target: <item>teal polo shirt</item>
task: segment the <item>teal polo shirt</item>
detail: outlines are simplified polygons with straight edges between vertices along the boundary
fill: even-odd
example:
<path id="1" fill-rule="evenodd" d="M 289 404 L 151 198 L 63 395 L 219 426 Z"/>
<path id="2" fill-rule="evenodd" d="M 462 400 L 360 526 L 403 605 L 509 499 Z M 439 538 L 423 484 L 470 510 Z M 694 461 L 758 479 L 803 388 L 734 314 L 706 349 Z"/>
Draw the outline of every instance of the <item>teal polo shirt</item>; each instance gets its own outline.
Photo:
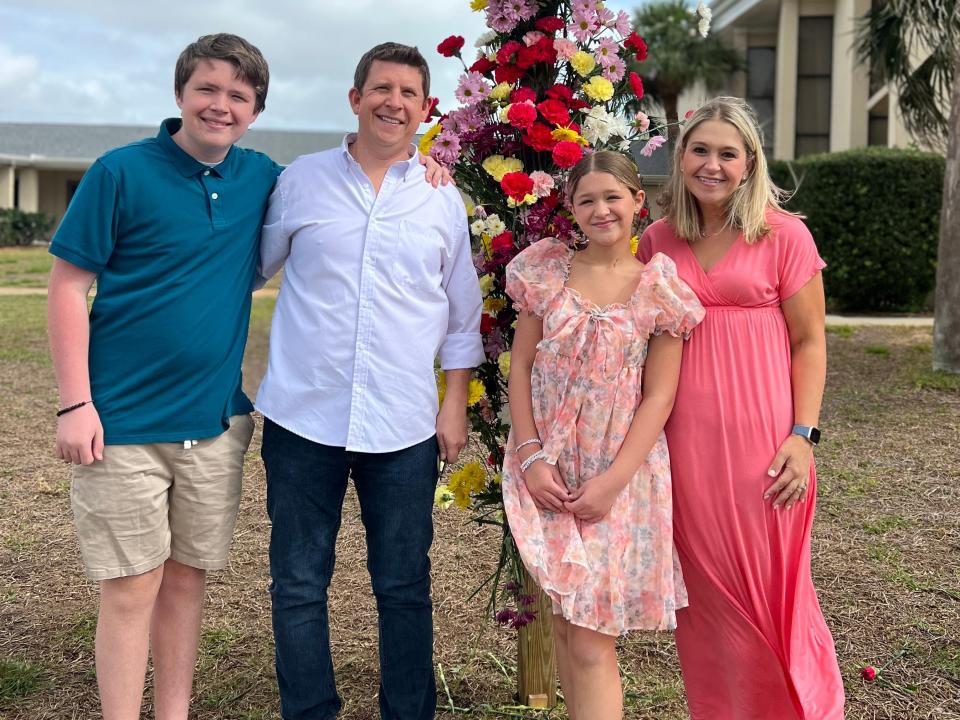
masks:
<path id="1" fill-rule="evenodd" d="M 135 444 L 215 437 L 227 428 L 229 416 L 252 411 L 252 405 L 241 389 L 241 365 L 248 329 L 252 291 L 259 254 L 259 237 L 268 198 L 281 168 L 262 153 L 232 146 L 223 162 L 211 169 L 184 152 L 170 137 L 180 129 L 180 119 L 165 120 L 157 136 L 107 152 L 86 172 L 50 245 L 51 254 L 97 275 L 97 290 L 90 314 L 89 368 L 93 400 L 103 424 L 106 444 Z"/>

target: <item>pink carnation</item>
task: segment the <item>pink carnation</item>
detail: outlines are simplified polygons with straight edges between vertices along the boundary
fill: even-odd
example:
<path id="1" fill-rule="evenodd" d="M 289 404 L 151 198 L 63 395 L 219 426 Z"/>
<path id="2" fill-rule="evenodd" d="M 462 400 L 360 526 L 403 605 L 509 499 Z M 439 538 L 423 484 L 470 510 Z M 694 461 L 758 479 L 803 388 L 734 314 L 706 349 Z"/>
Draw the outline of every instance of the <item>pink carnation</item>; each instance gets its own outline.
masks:
<path id="1" fill-rule="evenodd" d="M 544 33 L 537 31 L 529 31 L 523 35 L 523 40 L 524 44 L 528 47 L 535 45 L 539 40 L 545 37 Z"/>
<path id="2" fill-rule="evenodd" d="M 555 181 L 551 175 L 542 171 L 535 171 L 530 174 L 531 181 L 533 179 L 533 193 L 540 197 L 544 197 L 548 196 L 555 186 Z"/>
<path id="3" fill-rule="evenodd" d="M 650 124 L 650 119 L 645 113 L 641 111 L 636 113 L 635 120 L 635 124 L 638 132 L 642 133 L 646 132 L 649 128 Z"/>
<path id="4" fill-rule="evenodd" d="M 577 51 L 577 45 L 573 42 L 565 38 L 556 38 L 553 43 L 553 46 L 559 57 L 565 60 L 570 60 Z"/>

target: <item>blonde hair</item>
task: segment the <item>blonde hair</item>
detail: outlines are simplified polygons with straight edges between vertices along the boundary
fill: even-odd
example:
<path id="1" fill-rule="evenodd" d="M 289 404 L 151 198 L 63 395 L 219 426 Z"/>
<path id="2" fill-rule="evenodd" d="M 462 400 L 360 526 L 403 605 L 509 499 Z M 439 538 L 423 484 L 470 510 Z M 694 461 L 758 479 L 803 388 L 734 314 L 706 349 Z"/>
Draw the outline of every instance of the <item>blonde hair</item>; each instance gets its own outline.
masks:
<path id="1" fill-rule="evenodd" d="M 694 112 L 687 121 L 675 146 L 672 172 L 659 199 L 666 219 L 678 236 L 689 241 L 694 241 L 703 237 L 703 224 L 698 202 L 686 187 L 681 170 L 682 160 L 690 136 L 701 123 L 710 120 L 717 120 L 729 123 L 739 131 L 747 156 L 747 171 L 741 183 L 729 198 L 725 209 L 726 225 L 739 229 L 747 243 L 753 243 L 761 239 L 771 231 L 765 217 L 768 209 L 792 215 L 781 206 L 788 194 L 771 181 L 762 147 L 761 135 L 755 113 L 745 101 L 739 98 L 720 96 L 710 100 Z"/>

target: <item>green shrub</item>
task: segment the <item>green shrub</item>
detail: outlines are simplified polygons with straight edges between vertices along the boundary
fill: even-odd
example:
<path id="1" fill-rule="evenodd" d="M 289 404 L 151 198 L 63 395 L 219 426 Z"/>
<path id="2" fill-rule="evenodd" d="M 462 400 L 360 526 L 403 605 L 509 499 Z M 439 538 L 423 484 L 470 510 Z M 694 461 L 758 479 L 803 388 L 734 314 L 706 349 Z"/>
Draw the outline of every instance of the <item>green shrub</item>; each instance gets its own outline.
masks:
<path id="1" fill-rule="evenodd" d="M 36 240 L 44 241 L 49 240 L 49 232 L 53 225 L 53 218 L 42 213 L 29 213 L 15 208 L 10 209 L 0 209 L 0 246 L 29 245 Z"/>
<path id="2" fill-rule="evenodd" d="M 796 192 L 786 206 L 806 215 L 806 222 L 828 267 L 823 276 L 829 304 L 841 311 L 910 311 L 923 309 L 928 295 L 934 286 L 944 168 L 943 157 L 912 150 L 868 148 L 806 157 L 791 162 L 775 161 L 771 162 L 771 177 L 784 189 Z"/>

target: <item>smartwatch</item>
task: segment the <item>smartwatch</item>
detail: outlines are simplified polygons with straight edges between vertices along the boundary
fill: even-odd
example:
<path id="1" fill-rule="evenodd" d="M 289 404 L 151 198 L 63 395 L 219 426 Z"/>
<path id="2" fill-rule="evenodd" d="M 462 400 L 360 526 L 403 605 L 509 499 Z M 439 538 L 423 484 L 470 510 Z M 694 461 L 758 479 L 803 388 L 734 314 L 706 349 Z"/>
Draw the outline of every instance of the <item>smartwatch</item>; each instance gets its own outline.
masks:
<path id="1" fill-rule="evenodd" d="M 816 445 L 820 442 L 821 432 L 817 427 L 795 424 L 792 429 L 791 434 L 799 435 L 809 441 L 812 445 Z"/>

